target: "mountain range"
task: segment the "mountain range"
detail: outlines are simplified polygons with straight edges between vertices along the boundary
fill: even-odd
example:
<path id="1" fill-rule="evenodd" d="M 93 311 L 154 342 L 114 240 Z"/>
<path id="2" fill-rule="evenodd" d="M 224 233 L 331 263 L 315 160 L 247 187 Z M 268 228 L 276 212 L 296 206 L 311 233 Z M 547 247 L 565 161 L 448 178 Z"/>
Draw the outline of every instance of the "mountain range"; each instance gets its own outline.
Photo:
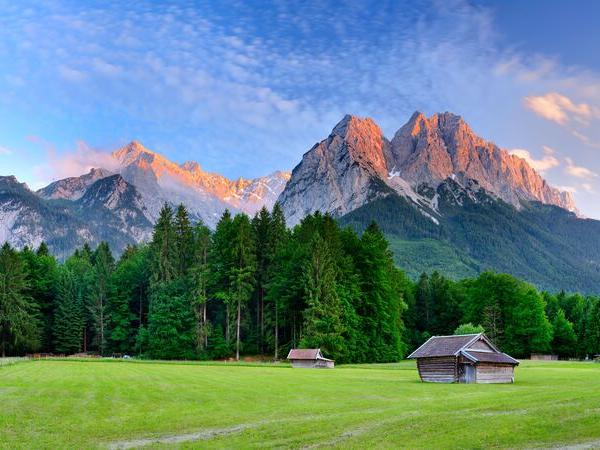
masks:
<path id="1" fill-rule="evenodd" d="M 59 257 L 65 257 L 85 241 L 93 245 L 106 239 L 118 253 L 129 244 L 147 241 L 161 206 L 165 203 L 186 205 L 193 220 L 201 219 L 213 228 L 224 209 L 253 215 L 263 206 L 270 208 L 279 200 L 289 225 L 294 225 L 314 211 L 329 212 L 342 223 L 361 230 L 375 219 L 390 239 L 396 262 L 414 276 L 422 271 L 438 269 L 456 277 L 471 276 L 489 268 L 510 273 L 549 289 L 577 289 L 591 293 L 600 281 L 600 221 L 580 218 L 572 195 L 552 187 L 524 160 L 479 137 L 461 117 L 447 112 L 428 117 L 416 111 L 389 141 L 374 120 L 347 115 L 332 130 L 328 137 L 311 147 L 291 173 L 279 171 L 265 177 L 233 180 L 204 171 L 197 162 L 175 163 L 135 141 L 113 152 L 111 169 L 96 168 L 81 176 L 59 180 L 36 192 L 9 176 L 0 178 L 0 241 L 7 240 L 15 246 L 36 246 L 44 240 Z"/>

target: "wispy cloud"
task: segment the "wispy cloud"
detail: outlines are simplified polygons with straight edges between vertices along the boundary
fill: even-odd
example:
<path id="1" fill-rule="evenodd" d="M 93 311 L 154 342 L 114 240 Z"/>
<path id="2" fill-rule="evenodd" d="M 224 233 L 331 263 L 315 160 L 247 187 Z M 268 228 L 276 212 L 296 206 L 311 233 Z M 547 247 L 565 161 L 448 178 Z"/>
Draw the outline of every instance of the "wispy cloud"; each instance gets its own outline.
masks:
<path id="1" fill-rule="evenodd" d="M 2 146 L 0 146 L 0 156 L 12 155 L 12 150 L 9 149 L 9 148 Z"/>
<path id="2" fill-rule="evenodd" d="M 87 173 L 93 168 L 101 168 L 109 170 L 116 170 L 118 167 L 118 162 L 112 156 L 111 152 L 94 149 L 90 147 L 84 141 L 79 141 L 74 149 L 59 153 L 52 145 L 35 136 L 30 136 L 29 140 L 41 146 L 46 153 L 46 160 L 41 164 L 34 166 L 34 173 L 37 179 L 36 184 L 42 184 L 60 179 Z"/>
<path id="3" fill-rule="evenodd" d="M 103 162 L 75 148 L 63 166 L 59 158 L 80 138 L 102 147 L 123 144 L 136 136 L 175 161 L 196 160 L 208 169 L 230 176 L 256 176 L 278 169 L 291 169 L 314 143 L 324 137 L 345 112 L 373 117 L 390 137 L 416 109 L 430 113 L 447 110 L 462 114 L 478 133 L 505 146 L 523 150 L 520 155 L 557 185 L 573 185 L 562 158 L 539 150 L 544 143 L 574 150 L 570 156 L 593 172 L 600 172 L 600 166 L 580 149 L 600 148 L 600 136 L 597 112 L 600 105 L 600 76 L 589 70 L 565 66 L 556 58 L 529 54 L 499 44 L 493 10 L 467 0 L 419 0 L 403 2 L 332 1 L 312 2 L 273 1 L 258 14 L 253 2 L 170 1 L 104 2 L 45 2 L 0 0 L 0 106 L 33 125 L 31 133 L 48 128 L 48 117 L 57 133 L 45 135 L 61 149 L 42 172 L 72 175 Z M 556 127 L 561 142 L 547 140 Z M 558 160 L 566 170 L 555 170 Z"/>
<path id="4" fill-rule="evenodd" d="M 577 166 L 570 157 L 565 158 L 566 165 L 565 169 L 566 173 L 577 178 L 586 179 L 593 179 L 599 176 L 597 173 L 590 169 L 582 166 Z"/>
<path id="5" fill-rule="evenodd" d="M 525 106 L 539 116 L 546 119 L 557 123 L 563 125 L 570 121 L 576 121 L 587 124 L 593 115 L 593 110 L 591 106 L 585 103 L 576 103 L 568 97 L 564 95 L 554 92 L 539 96 L 529 96 L 524 99 Z"/>

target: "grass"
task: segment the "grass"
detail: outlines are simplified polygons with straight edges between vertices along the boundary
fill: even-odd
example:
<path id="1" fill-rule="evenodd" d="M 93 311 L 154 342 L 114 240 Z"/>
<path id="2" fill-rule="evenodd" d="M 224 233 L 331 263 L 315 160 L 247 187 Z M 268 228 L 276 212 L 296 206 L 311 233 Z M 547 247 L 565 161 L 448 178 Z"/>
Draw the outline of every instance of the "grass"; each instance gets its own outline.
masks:
<path id="1" fill-rule="evenodd" d="M 515 385 L 441 385 L 420 383 L 413 363 L 340 367 L 333 370 L 295 370 L 282 365 L 191 364 L 56 360 L 28 361 L 0 368 L 0 448 L 104 448 L 112 446 L 150 444 L 151 449 L 174 445 L 182 448 L 283 447 L 317 446 L 347 448 L 397 447 L 408 448 L 514 448 L 548 447 L 592 442 L 600 445 L 600 363 L 525 362 L 517 369 Z M 135 440 L 179 435 L 179 440 L 156 442 Z"/>

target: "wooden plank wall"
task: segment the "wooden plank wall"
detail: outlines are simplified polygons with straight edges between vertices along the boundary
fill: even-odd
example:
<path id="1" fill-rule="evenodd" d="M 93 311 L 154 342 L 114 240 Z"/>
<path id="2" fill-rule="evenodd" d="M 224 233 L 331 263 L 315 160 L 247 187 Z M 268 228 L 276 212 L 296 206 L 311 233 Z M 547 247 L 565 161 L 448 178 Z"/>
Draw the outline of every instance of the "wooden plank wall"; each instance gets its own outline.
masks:
<path id="1" fill-rule="evenodd" d="M 514 380 L 514 367 L 509 365 L 504 365 L 480 363 L 476 367 L 477 372 L 476 377 L 476 383 L 512 383 Z"/>
<path id="2" fill-rule="evenodd" d="M 449 357 L 443 357 L 421 358 L 417 359 L 417 364 L 420 376 L 422 381 L 429 382 L 452 383 L 457 381 L 457 358 L 453 356 Z"/>

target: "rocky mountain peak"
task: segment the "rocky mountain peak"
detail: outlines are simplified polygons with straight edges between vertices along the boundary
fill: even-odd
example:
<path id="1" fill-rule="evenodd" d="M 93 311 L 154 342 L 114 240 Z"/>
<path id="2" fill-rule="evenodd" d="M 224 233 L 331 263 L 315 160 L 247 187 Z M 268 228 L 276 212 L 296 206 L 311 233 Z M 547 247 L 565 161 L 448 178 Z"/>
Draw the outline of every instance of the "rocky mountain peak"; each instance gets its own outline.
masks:
<path id="1" fill-rule="evenodd" d="M 197 173 L 202 172 L 201 166 L 196 162 L 192 161 L 186 161 L 185 163 L 181 164 L 181 168 L 187 171 Z"/>
<path id="2" fill-rule="evenodd" d="M 429 117 L 416 110 L 405 125 L 396 132 L 391 142 L 386 139 L 374 121 L 347 115 L 336 125 L 328 138 L 312 148 L 294 170 L 292 176 L 280 198 L 288 219 L 293 224 L 306 214 L 317 209 L 339 215 L 345 214 L 375 197 L 394 192 L 409 199 L 420 208 L 431 200 L 424 199 L 418 193 L 423 185 L 435 189 L 449 178 L 465 187 L 473 182 L 492 195 L 520 209 L 523 201 L 537 201 L 575 211 L 571 195 L 550 187 L 543 178 L 523 160 L 518 161 L 506 151 L 478 136 L 461 116 L 449 112 L 437 113 Z"/>
<path id="3" fill-rule="evenodd" d="M 82 197 L 87 189 L 94 183 L 101 179 L 112 175 L 112 172 L 102 168 L 92 168 L 88 173 L 79 177 L 72 177 L 56 181 L 44 188 L 36 192 L 41 197 L 47 199 L 55 199 L 76 200 Z"/>
<path id="4" fill-rule="evenodd" d="M 343 142 L 343 148 L 347 150 L 351 159 L 364 166 L 368 170 L 383 177 L 387 172 L 386 164 L 384 154 L 384 149 L 389 143 L 384 137 L 380 127 L 370 118 L 360 118 L 356 116 L 349 115 L 345 115 L 343 119 L 334 127 L 329 137 L 329 149 L 337 152 Z"/>
<path id="5" fill-rule="evenodd" d="M 153 161 L 158 155 L 154 152 L 148 149 L 141 144 L 141 142 L 135 140 L 113 152 L 113 157 L 123 165 L 127 165 L 140 160 L 144 160 L 147 162 Z"/>

